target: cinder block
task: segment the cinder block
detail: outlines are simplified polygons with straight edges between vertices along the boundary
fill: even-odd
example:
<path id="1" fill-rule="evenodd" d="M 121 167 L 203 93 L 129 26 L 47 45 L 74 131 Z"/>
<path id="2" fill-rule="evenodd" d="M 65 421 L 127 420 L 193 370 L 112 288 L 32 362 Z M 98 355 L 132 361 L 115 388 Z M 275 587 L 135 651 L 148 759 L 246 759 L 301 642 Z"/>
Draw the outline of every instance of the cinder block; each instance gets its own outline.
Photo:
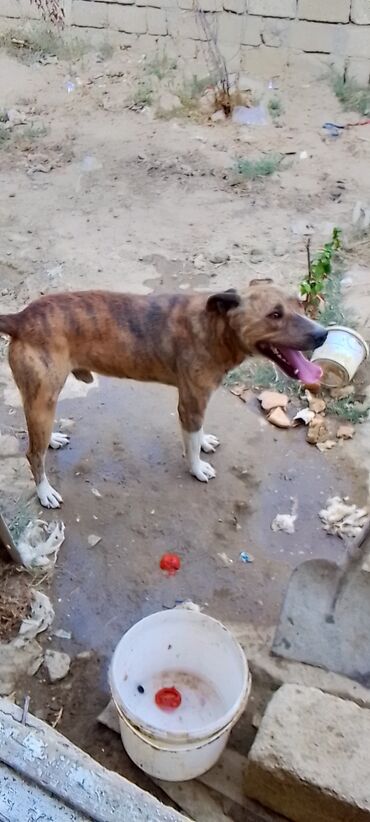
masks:
<path id="1" fill-rule="evenodd" d="M 351 58 L 348 60 L 346 76 L 349 80 L 352 80 L 364 86 L 369 85 L 370 81 L 370 59 L 361 59 Z"/>
<path id="2" fill-rule="evenodd" d="M 20 5 L 19 0 L 0 0 L 0 16 L 3 17 L 18 18 L 21 16 Z"/>
<path id="3" fill-rule="evenodd" d="M 187 39 L 204 41 L 207 39 L 197 15 L 190 11 L 180 11 L 177 9 L 172 9 L 167 11 L 168 33 L 176 39 Z M 210 15 L 209 20 L 210 27 L 213 27 L 216 22 L 213 15 Z"/>
<path id="4" fill-rule="evenodd" d="M 315 22 L 303 21 L 297 21 L 292 30 L 290 42 L 292 47 L 305 52 L 318 53 L 324 53 L 328 54 L 332 53 L 344 54 L 345 52 L 349 26 L 340 26 L 333 24 L 327 24 Z"/>
<path id="5" fill-rule="evenodd" d="M 369 0 L 352 0 L 351 9 L 351 19 L 355 24 L 365 25 L 370 24 L 370 4 Z"/>
<path id="6" fill-rule="evenodd" d="M 296 14 L 296 0 L 247 0 L 247 9 L 249 14 L 254 15 L 258 15 L 270 17 L 295 18 Z"/>
<path id="7" fill-rule="evenodd" d="M 271 77 L 280 73 L 287 67 L 289 58 L 289 51 L 284 48 L 274 49 L 262 45 L 258 47 L 251 47 L 241 45 L 241 69 L 246 71 L 251 75 L 261 78 L 270 79 Z"/>
<path id="8" fill-rule="evenodd" d="M 246 773 L 246 794 L 294 822 L 367 822 L 370 814 L 370 795 L 369 772 L 370 750 L 370 710 L 325 693 L 318 689 L 288 684 L 281 687 L 270 701 L 249 755 Z"/>
<path id="9" fill-rule="evenodd" d="M 277 48 L 280 47 L 289 47 L 294 24 L 294 21 L 287 19 L 286 20 L 273 18 L 262 18 L 261 33 L 261 37 L 264 45 Z"/>
<path id="10" fill-rule="evenodd" d="M 222 0 L 199 0 L 199 8 L 205 12 L 209 12 L 222 11 L 223 7 Z M 194 5 L 193 0 L 179 0 L 179 8 L 186 10 L 190 10 L 194 9 Z M 242 1 L 245 2 L 245 0 Z"/>
<path id="11" fill-rule="evenodd" d="M 161 9 L 153 8 L 147 8 L 147 29 L 149 35 L 159 35 L 163 36 L 168 33 L 167 24 L 166 14 L 165 10 Z"/>
<path id="12" fill-rule="evenodd" d="M 219 15 L 218 30 L 218 43 L 236 45 L 243 43 L 249 45 L 258 45 L 261 43 L 260 28 L 260 22 L 259 18 L 245 16 L 241 18 L 234 14 L 225 11 Z"/>
<path id="13" fill-rule="evenodd" d="M 147 30 L 146 9 L 133 6 L 120 6 L 110 4 L 108 7 L 108 23 L 111 28 L 129 33 L 138 34 L 145 34 Z"/>
<path id="14" fill-rule="evenodd" d="M 233 73 L 239 73 L 241 65 L 241 54 L 239 45 L 224 42 L 219 44 L 220 50 L 225 61 L 228 72 Z"/>
<path id="15" fill-rule="evenodd" d="M 324 22 L 344 23 L 348 22 L 350 18 L 351 0 L 298 0 L 298 16 L 300 19 Z"/>
<path id="16" fill-rule="evenodd" d="M 94 2 L 91 0 L 74 0 L 71 12 L 71 24 L 75 26 L 97 28 L 102 28 L 108 25 L 108 8 L 105 3 L 98 2 Z"/>
<path id="17" fill-rule="evenodd" d="M 370 26 L 368 27 L 359 26 L 350 24 L 346 29 L 348 35 L 348 39 L 346 45 L 346 55 L 358 58 L 370 58 Z"/>
<path id="18" fill-rule="evenodd" d="M 223 7 L 226 11 L 230 11 L 239 14 L 244 14 L 246 11 L 246 0 L 223 0 Z"/>

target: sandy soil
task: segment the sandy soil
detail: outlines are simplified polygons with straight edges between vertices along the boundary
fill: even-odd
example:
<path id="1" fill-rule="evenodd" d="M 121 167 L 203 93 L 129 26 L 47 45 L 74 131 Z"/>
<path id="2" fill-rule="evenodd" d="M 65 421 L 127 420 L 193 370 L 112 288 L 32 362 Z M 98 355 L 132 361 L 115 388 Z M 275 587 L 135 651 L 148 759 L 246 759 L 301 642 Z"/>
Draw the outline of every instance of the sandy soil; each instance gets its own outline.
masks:
<path id="1" fill-rule="evenodd" d="M 1 107 L 21 109 L 29 123 L 47 128 L 46 135 L 9 142 L 0 151 L 1 230 L 0 239 L 0 312 L 13 311 L 41 293 L 64 289 L 101 287 L 145 293 L 155 290 L 242 287 L 254 276 L 269 276 L 288 288 L 296 287 L 306 268 L 305 234 L 309 226 L 315 246 L 326 240 L 334 224 L 348 231 L 356 201 L 367 202 L 370 179 L 370 133 L 366 128 L 350 130 L 337 139 L 327 138 L 321 127 L 326 120 L 343 121 L 344 115 L 321 68 L 274 78 L 285 111 L 277 123 L 258 128 L 237 127 L 229 123 L 211 124 L 189 118 L 154 119 L 151 109 L 137 112 L 127 109 L 140 67 L 123 52 L 102 63 L 93 53 L 74 69 L 82 82 L 68 95 L 65 82 L 73 70 L 66 64 L 28 66 L 0 53 Z M 91 388 L 69 380 L 58 410 L 58 419 L 73 418 L 72 443 L 63 452 L 49 454 L 50 477 L 64 497 L 63 516 L 67 534 L 49 590 L 56 612 L 55 627 L 73 632 L 71 641 L 48 636 L 44 644 L 68 652 L 73 659 L 71 672 L 61 684 L 50 686 L 44 671 L 21 685 L 16 695 L 19 700 L 30 690 L 32 711 L 52 722 L 63 707 L 58 729 L 103 762 L 147 786 L 149 782 L 125 758 L 119 740 L 95 722 L 108 699 L 107 670 L 112 651 L 121 634 L 140 617 L 185 599 L 196 601 L 205 611 L 226 621 L 268 626 L 275 624 L 290 570 L 306 556 L 342 556 L 342 544 L 322 531 L 317 512 L 331 493 L 346 494 L 361 505 L 367 498 L 367 463 L 359 469 L 354 442 L 325 455 L 307 445 L 301 428 L 284 433 L 265 424 L 253 395 L 247 405 L 222 388 L 210 407 L 207 428 L 220 436 L 223 445 L 213 460 L 218 478 L 205 487 L 188 477 L 182 458 L 176 414 L 176 398 L 173 390 L 101 379 Z M 19 399 L 4 358 L 0 361 L 1 507 L 10 520 L 16 514 L 26 520 L 39 512 L 24 455 L 25 431 Z M 348 259 L 352 279 L 345 293 L 366 334 L 370 312 L 369 247 L 362 242 Z M 268 151 L 287 155 L 278 173 L 268 179 L 241 183 L 235 180 L 233 165 L 238 157 L 257 157 Z M 290 512 L 292 497 L 298 500 L 297 535 L 272 534 L 270 523 L 277 512 Z M 174 550 L 181 555 L 182 571 L 170 580 L 158 570 L 161 553 Z M 94 549 L 87 544 L 91 532 L 103 538 Z M 364 456 L 367 425 L 357 435 Z M 239 553 L 248 550 L 255 562 L 243 564 Z M 211 263 L 217 254 L 225 264 Z"/>

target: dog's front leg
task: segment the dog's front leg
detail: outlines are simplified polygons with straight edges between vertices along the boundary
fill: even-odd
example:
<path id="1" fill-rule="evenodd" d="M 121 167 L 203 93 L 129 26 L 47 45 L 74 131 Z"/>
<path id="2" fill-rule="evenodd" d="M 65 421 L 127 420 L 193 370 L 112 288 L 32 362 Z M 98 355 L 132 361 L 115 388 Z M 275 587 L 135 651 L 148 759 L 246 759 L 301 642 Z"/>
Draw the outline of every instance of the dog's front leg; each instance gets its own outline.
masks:
<path id="1" fill-rule="evenodd" d="M 208 451 L 214 451 L 218 442 L 215 437 L 205 435 L 203 431 L 203 420 L 210 393 L 189 391 L 188 386 L 184 386 L 179 389 L 179 400 L 178 409 L 184 443 L 185 455 L 187 459 L 190 473 L 202 482 L 207 482 L 216 475 L 214 468 L 208 463 L 200 459 L 200 455 L 201 449 Z"/>

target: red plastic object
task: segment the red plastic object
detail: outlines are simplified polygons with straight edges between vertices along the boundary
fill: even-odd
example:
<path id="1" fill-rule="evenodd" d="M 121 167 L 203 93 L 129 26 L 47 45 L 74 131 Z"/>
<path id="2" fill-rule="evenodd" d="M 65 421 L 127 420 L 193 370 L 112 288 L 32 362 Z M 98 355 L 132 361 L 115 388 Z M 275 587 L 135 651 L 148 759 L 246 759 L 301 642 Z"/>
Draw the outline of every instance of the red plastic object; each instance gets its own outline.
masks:
<path id="1" fill-rule="evenodd" d="M 181 563 L 179 557 L 175 554 L 167 553 L 162 556 L 160 562 L 160 566 L 161 570 L 166 571 L 170 575 L 174 575 L 180 568 Z"/>
<path id="2" fill-rule="evenodd" d="M 181 705 L 182 699 L 180 692 L 174 687 L 166 687 L 159 690 L 155 695 L 155 701 L 157 706 L 161 709 L 165 711 L 171 711 L 177 709 Z"/>

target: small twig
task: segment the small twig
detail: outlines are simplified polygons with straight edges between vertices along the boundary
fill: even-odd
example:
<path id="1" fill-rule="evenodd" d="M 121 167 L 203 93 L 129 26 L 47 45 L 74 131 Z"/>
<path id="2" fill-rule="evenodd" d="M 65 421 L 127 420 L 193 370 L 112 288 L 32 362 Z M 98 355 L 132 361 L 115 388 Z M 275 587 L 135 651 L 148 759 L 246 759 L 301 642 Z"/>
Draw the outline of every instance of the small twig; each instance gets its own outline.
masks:
<path id="1" fill-rule="evenodd" d="M 62 717 L 64 709 L 63 706 L 62 706 L 59 710 L 55 718 L 51 724 L 51 726 L 54 730 L 56 727 L 59 723 Z"/>
<path id="2" fill-rule="evenodd" d="M 307 239 L 306 246 L 307 259 L 308 277 L 309 282 L 311 278 L 311 256 L 310 247 L 311 243 L 311 239 L 310 235 Z"/>
<path id="3" fill-rule="evenodd" d="M 30 696 L 31 695 L 27 694 L 24 700 L 23 710 L 22 711 L 21 724 L 25 726 L 27 718 L 30 702 Z"/>

